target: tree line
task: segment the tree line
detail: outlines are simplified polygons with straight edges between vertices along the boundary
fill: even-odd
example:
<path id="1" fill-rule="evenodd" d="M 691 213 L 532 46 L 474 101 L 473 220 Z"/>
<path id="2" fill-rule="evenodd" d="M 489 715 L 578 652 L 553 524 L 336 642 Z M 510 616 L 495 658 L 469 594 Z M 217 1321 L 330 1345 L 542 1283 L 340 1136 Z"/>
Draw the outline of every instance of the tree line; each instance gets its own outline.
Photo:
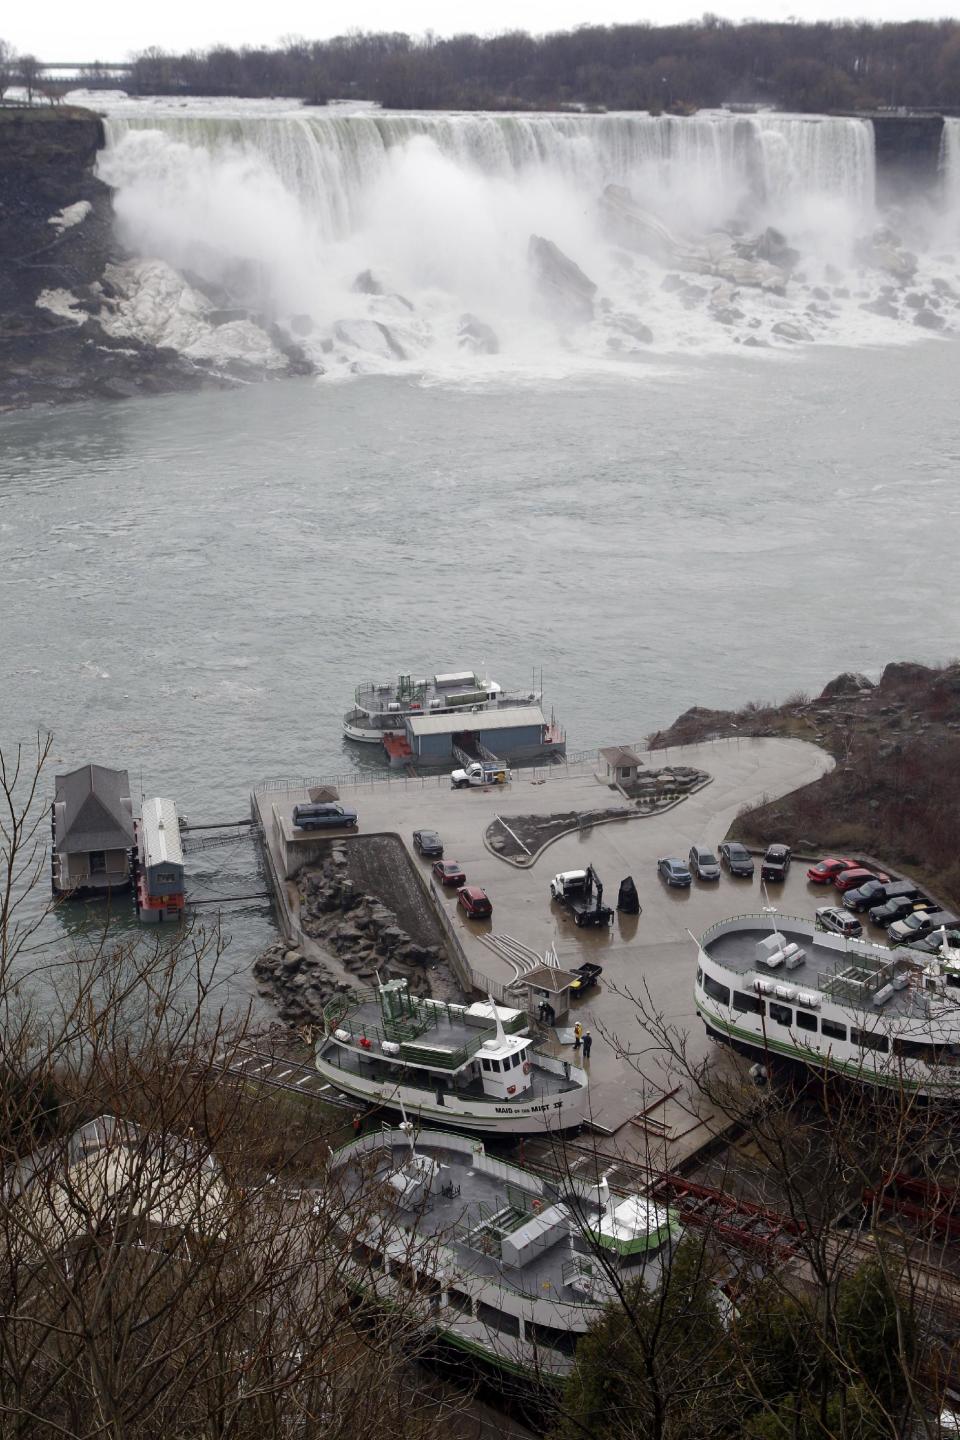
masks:
<path id="1" fill-rule="evenodd" d="M 397 108 L 538 109 L 569 106 L 682 113 L 726 103 L 764 103 L 809 112 L 895 106 L 960 108 L 960 23 L 951 21 L 874 24 L 863 22 L 734 24 L 707 14 L 699 22 L 657 27 L 647 24 L 592 26 L 535 37 L 518 30 L 486 38 L 467 33 L 444 39 L 395 33 L 354 33 L 322 41 L 292 39 L 275 48 L 218 48 L 178 55 L 151 48 L 135 57 L 132 86 L 140 92 L 299 97 L 314 104 L 333 98 L 366 99 Z"/>

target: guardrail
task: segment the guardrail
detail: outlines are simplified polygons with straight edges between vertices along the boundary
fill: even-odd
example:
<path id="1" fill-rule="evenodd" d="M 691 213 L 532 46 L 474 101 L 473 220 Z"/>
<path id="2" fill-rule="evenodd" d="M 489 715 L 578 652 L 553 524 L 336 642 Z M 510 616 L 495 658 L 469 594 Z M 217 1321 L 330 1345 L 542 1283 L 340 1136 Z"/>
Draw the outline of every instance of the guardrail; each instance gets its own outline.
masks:
<path id="1" fill-rule="evenodd" d="M 290 776 L 266 778 L 254 784 L 252 792 L 256 795 L 272 792 L 297 792 L 325 786 L 350 787 L 376 786 L 383 784 L 411 789 L 422 789 L 450 786 L 450 771 L 422 775 L 410 775 L 384 770 L 372 770 L 368 772 L 356 771 L 314 776 Z M 586 750 L 555 757 L 551 761 L 527 766 L 513 766 L 515 780 L 542 779 L 564 774 L 579 767 L 596 764 L 596 750 Z"/>

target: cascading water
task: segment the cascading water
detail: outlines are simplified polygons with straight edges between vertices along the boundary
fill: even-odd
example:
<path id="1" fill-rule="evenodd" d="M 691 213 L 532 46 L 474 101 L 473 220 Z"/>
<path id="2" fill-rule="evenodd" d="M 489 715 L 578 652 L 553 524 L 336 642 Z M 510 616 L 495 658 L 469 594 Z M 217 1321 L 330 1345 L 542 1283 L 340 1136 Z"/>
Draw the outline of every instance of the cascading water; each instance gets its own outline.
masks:
<path id="1" fill-rule="evenodd" d="M 873 129 L 869 122 L 850 118 L 704 113 L 688 118 L 617 115 L 392 114 L 369 108 L 294 109 L 282 102 L 116 102 L 109 114 L 100 174 L 114 188 L 119 233 L 133 253 L 154 266 L 136 281 L 163 290 L 154 305 L 140 298 L 159 343 L 170 343 L 164 306 L 215 307 L 219 338 L 256 350 L 247 322 L 223 320 L 224 307 L 246 307 L 260 326 L 275 322 L 326 372 L 396 367 L 474 373 L 521 366 L 543 374 L 579 363 L 621 365 L 656 350 L 793 343 L 831 331 L 839 339 L 879 338 L 877 318 L 858 311 L 853 328 L 836 323 L 851 292 L 846 272 L 863 263 L 862 239 L 875 225 Z M 208 301 L 178 299 L 170 269 L 200 286 Z M 216 338 L 206 334 L 185 350 L 212 355 Z M 873 266 L 900 264 L 890 245 Z M 855 297 L 870 303 L 875 284 Z"/>
<path id="2" fill-rule="evenodd" d="M 940 152 L 940 172 L 942 177 L 945 209 L 949 220 L 955 230 L 960 230 L 960 118 L 944 118 Z"/>

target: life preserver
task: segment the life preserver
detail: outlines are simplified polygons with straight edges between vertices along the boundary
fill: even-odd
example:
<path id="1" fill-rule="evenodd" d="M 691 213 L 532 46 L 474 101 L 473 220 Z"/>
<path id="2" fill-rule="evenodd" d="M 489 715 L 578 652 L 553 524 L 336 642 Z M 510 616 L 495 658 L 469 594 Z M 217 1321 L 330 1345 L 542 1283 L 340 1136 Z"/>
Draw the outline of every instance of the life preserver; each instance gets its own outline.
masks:
<path id="1" fill-rule="evenodd" d="M 530 1062 L 523 1062 L 523 1073 L 526 1075 L 531 1072 L 532 1066 Z"/>

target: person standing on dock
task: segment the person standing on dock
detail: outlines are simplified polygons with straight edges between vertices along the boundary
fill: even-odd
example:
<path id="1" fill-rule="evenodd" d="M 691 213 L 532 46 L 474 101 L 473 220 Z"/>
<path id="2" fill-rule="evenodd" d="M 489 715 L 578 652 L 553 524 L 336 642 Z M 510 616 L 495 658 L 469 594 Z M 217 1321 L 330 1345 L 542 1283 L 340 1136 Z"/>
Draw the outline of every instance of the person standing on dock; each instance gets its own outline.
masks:
<path id="1" fill-rule="evenodd" d="M 581 1046 L 583 1032 L 583 1028 L 579 1020 L 574 1027 L 574 1049 L 578 1051 Z"/>
<path id="2" fill-rule="evenodd" d="M 363 1127 L 363 1116 L 357 1111 L 353 1116 L 352 1125 L 355 1138 L 361 1135 Z"/>
<path id="3" fill-rule="evenodd" d="M 591 1032 L 588 1030 L 583 1034 L 582 1047 L 583 1060 L 589 1060 L 593 1041 Z"/>

